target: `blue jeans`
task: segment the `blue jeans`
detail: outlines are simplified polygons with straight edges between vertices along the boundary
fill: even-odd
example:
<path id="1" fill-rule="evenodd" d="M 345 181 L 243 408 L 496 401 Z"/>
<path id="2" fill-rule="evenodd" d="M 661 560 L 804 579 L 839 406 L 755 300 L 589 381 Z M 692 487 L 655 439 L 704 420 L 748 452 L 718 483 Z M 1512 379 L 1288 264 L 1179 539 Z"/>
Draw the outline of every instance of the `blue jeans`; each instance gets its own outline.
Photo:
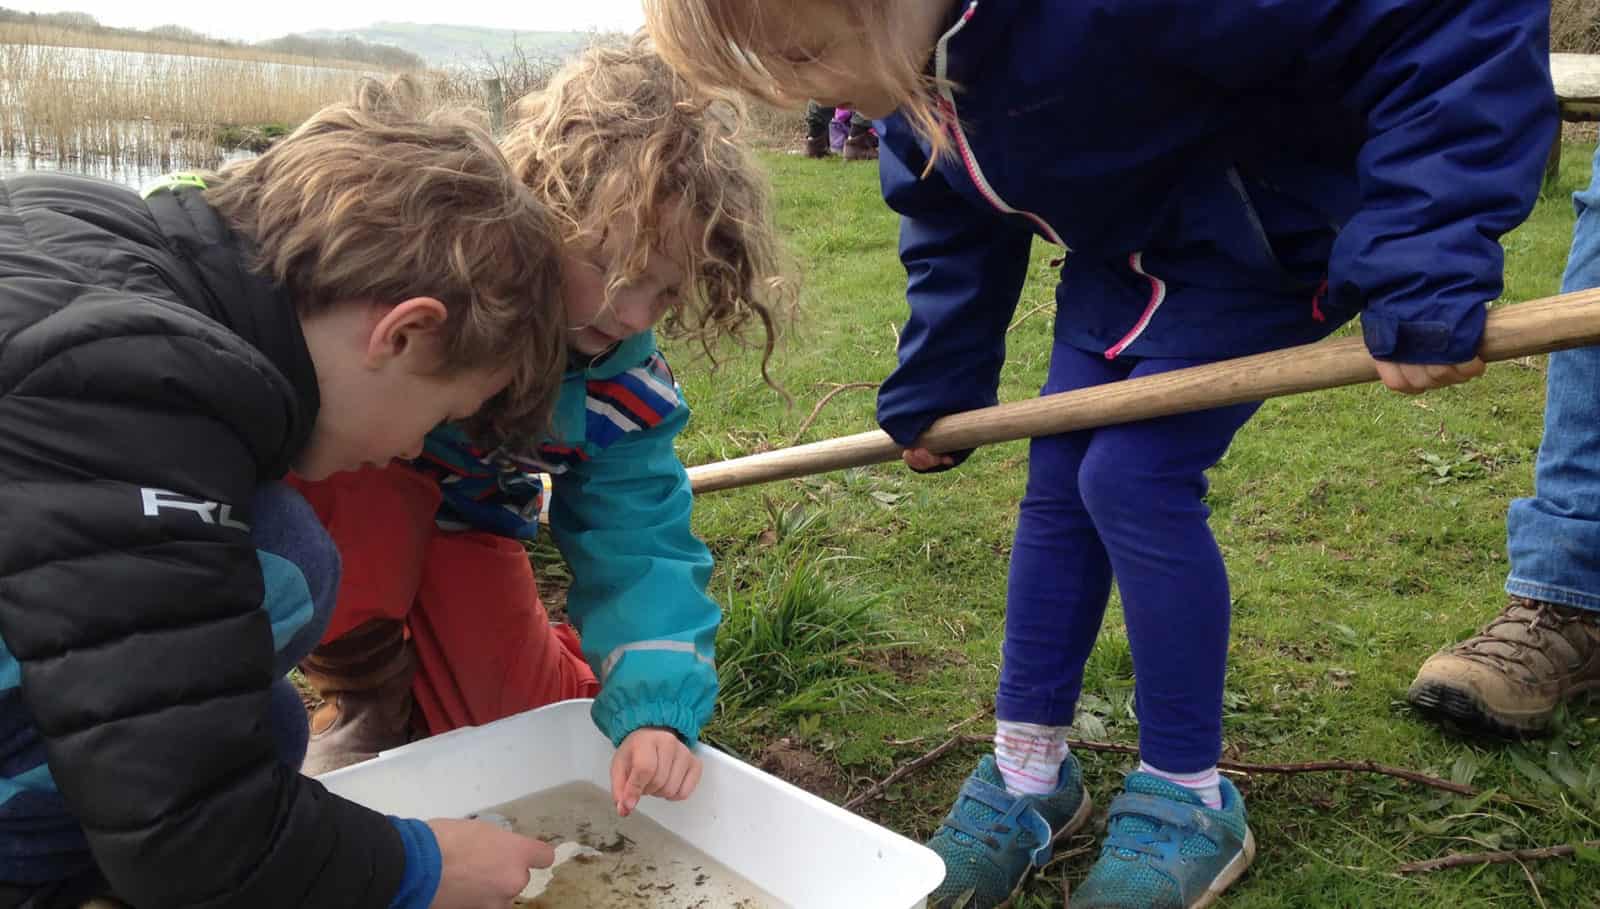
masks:
<path id="1" fill-rule="evenodd" d="M 1549 356 L 1544 433 L 1536 460 L 1534 497 L 1514 500 L 1507 514 L 1507 545 L 1511 568 L 1505 585 L 1509 594 L 1600 612 L 1600 346 L 1556 352 Z M 1598 148 L 1590 187 L 1574 195 L 1577 220 L 1562 287 L 1563 292 L 1600 287 L 1600 152 Z"/>
<path id="2" fill-rule="evenodd" d="M 1119 586 L 1133 663 L 1141 758 L 1162 769 L 1182 773 L 1213 767 L 1221 753 L 1222 701 L 1231 609 L 1226 567 L 1208 524 L 1206 471 L 1223 456 L 1234 435 L 1260 405 L 1246 404 L 1034 439 L 1010 567 L 1001 671 L 996 706 L 997 719 L 1055 726 L 1070 724 L 1081 689 L 1085 665 L 1099 632 L 1113 577 Z M 1057 341 L 1043 393 L 1053 393 L 1192 366 L 1202 361 L 1119 358 L 1113 361 Z"/>

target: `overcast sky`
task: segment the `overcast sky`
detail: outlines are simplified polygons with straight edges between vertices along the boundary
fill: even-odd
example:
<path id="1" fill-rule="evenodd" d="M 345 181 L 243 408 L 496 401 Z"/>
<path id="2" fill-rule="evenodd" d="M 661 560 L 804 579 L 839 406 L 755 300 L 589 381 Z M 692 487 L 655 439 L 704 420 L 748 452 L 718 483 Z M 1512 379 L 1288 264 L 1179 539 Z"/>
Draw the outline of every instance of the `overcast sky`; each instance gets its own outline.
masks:
<path id="1" fill-rule="evenodd" d="M 357 28 L 377 21 L 470 25 L 526 31 L 605 30 L 633 31 L 643 24 L 640 0 L 531 0 L 446 4 L 431 0 L 282 0 L 239 2 L 162 4 L 124 0 L 70 0 L 54 3 L 3 0 L 6 7 L 31 12 L 77 11 L 95 16 L 103 25 L 143 28 L 164 24 L 179 24 L 215 37 L 250 41 L 317 29 Z"/>

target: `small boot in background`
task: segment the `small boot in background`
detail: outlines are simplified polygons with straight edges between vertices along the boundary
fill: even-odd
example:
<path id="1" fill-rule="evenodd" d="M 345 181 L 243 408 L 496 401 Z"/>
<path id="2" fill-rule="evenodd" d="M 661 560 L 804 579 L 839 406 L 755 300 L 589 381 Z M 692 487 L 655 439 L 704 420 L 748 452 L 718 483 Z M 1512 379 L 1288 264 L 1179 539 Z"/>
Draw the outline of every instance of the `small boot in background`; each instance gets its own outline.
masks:
<path id="1" fill-rule="evenodd" d="M 873 160 L 878 159 L 878 139 L 873 130 L 871 122 L 857 113 L 851 113 L 848 136 L 843 145 L 843 157 L 846 161 Z"/>
<path id="2" fill-rule="evenodd" d="M 832 113 L 831 109 L 823 108 L 814 102 L 808 102 L 806 115 L 807 135 L 805 150 L 806 156 L 812 158 L 827 158 L 831 152 L 828 131 Z"/>

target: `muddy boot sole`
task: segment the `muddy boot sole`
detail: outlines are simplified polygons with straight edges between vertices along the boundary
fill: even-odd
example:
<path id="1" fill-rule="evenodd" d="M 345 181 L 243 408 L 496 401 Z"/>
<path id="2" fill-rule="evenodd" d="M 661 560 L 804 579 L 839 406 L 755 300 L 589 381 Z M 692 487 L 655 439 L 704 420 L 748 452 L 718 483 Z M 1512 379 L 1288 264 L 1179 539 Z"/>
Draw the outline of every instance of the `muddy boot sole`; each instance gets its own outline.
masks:
<path id="1" fill-rule="evenodd" d="M 1415 707 L 1450 724 L 1471 732 L 1486 732 L 1499 737 L 1510 739 L 1537 737 L 1548 734 L 1553 711 L 1516 717 L 1492 711 L 1476 696 L 1459 688 L 1434 682 L 1418 682 L 1407 692 L 1407 699 Z"/>

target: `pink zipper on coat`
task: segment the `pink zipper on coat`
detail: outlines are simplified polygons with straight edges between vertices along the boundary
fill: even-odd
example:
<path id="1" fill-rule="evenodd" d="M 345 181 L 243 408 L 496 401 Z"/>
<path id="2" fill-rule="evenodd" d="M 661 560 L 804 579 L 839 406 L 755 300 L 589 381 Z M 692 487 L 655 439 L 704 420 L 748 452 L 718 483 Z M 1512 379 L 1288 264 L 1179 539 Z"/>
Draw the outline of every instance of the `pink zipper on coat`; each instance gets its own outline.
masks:
<path id="1" fill-rule="evenodd" d="M 947 72 L 947 46 L 949 41 L 962 30 L 976 12 L 979 4 L 977 0 L 971 0 L 958 22 L 939 39 L 935 54 L 935 70 L 940 83 L 940 105 L 946 128 L 954 143 L 970 178 L 981 195 L 995 208 L 1003 213 L 1023 216 L 1036 226 L 1047 241 L 1071 252 L 1058 233 L 1039 215 L 1012 207 L 1004 201 L 986 180 L 960 124 L 953 93 L 945 83 Z"/>
<path id="2" fill-rule="evenodd" d="M 976 189 L 994 208 L 1004 213 L 1019 215 L 1029 220 L 1048 241 L 1070 253 L 1070 249 L 1055 230 L 1040 215 L 1013 207 L 1005 202 L 986 180 L 961 126 L 953 94 L 946 83 L 948 42 L 963 29 L 977 11 L 979 0 L 971 0 L 958 22 L 939 39 L 935 53 L 936 74 L 940 82 L 940 105 L 946 128 Z M 1137 273 L 1147 278 L 1151 285 L 1151 295 L 1143 312 L 1131 331 L 1103 354 L 1108 359 L 1114 359 L 1141 335 L 1166 297 L 1166 283 L 1144 271 L 1142 265 L 1142 252 L 1135 252 L 1129 256 L 1129 265 Z M 1060 265 L 1058 259 L 1051 264 Z"/>
<path id="3" fill-rule="evenodd" d="M 1108 360 L 1115 359 L 1143 333 L 1166 297 L 1166 283 L 1143 269 L 1142 252 L 1135 252 L 1129 255 L 1129 267 L 1136 273 L 1145 277 L 1151 285 L 1150 297 L 1139 319 L 1128 333 L 1115 344 L 1104 352 L 1104 357 Z"/>

